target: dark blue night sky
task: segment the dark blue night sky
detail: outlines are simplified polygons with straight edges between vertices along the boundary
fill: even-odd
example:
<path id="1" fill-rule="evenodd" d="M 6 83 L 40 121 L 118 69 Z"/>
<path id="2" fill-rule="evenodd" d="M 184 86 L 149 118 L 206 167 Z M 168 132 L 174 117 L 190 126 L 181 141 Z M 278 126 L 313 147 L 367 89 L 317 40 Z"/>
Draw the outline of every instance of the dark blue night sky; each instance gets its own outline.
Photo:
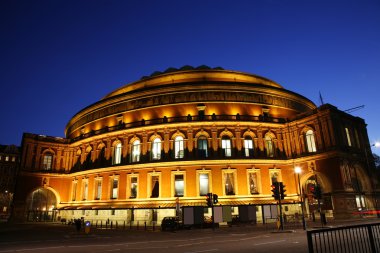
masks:
<path id="1" fill-rule="evenodd" d="M 364 109 L 351 113 L 366 120 L 371 144 L 380 140 L 380 121 L 379 117 L 380 85 L 380 0 L 337 1 L 306 0 L 237 0 L 233 1 L 219 0 L 150 0 L 123 1 L 77 0 L 22 1 L 12 0 L 0 0 L 0 80 L 1 88 L 0 99 L 1 117 L 0 144 L 21 144 L 22 132 L 28 132 L 53 136 L 63 136 L 65 125 L 73 115 L 86 106 L 97 101 L 108 93 L 125 84 L 136 80 L 157 70 L 163 71 L 169 67 L 194 66 L 204 65 L 252 73 L 272 79 L 286 88 L 309 98 L 319 106 L 319 91 L 326 103 L 330 103 L 343 110 L 362 105 Z M 372 150 L 379 154 L 380 150 Z"/>

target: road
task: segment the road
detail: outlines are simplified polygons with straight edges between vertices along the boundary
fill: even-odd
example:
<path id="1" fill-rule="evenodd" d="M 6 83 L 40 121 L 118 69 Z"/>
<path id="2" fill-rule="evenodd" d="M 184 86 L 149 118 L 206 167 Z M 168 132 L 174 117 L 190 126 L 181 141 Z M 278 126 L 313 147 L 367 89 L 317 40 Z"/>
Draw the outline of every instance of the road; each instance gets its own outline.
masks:
<path id="1" fill-rule="evenodd" d="M 9 252 L 37 252 L 41 253 L 50 252 L 61 253 L 65 252 L 76 253 L 126 252 L 136 252 L 140 253 L 151 252 L 159 252 L 172 253 L 177 252 L 190 253 L 213 252 L 219 253 L 228 252 L 248 252 L 252 253 L 269 252 L 281 250 L 284 253 L 302 253 L 307 251 L 306 233 L 302 230 L 296 230 L 286 233 L 275 233 L 263 229 L 259 230 L 254 227 L 220 228 L 214 231 L 211 229 L 203 229 L 181 230 L 173 232 L 127 230 L 92 230 L 87 236 L 83 231 L 79 233 L 75 232 L 73 228 L 63 225 L 36 224 L 32 225 L 25 225 L 17 228 L 0 230 L 0 253 Z"/>

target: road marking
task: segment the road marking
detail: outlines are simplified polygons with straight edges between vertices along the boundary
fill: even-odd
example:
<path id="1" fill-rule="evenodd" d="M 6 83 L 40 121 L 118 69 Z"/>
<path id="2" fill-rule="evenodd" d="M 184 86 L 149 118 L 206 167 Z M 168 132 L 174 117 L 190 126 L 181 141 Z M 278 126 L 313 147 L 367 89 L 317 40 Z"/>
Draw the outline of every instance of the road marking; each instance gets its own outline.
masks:
<path id="1" fill-rule="evenodd" d="M 274 241 L 270 242 L 260 243 L 254 244 L 255 246 L 262 245 L 271 244 L 278 243 L 286 241 L 287 240 L 277 240 L 279 241 Z"/>
<path id="2" fill-rule="evenodd" d="M 199 243 L 195 243 L 183 244 L 177 245 L 177 247 L 182 247 L 196 245 L 202 244 L 205 242 L 197 242 Z"/>
<path id="3" fill-rule="evenodd" d="M 108 250 L 105 251 L 109 252 L 116 251 L 120 251 L 122 249 L 112 249 Z"/>
<path id="4" fill-rule="evenodd" d="M 64 246 L 54 246 L 50 247 L 46 247 L 32 248 L 27 248 L 15 250 L 9 251 L 11 250 L 4 251 L 0 251 L 1 252 L 18 252 L 27 251 L 42 250 L 51 249 L 64 248 Z"/>
<path id="5" fill-rule="evenodd" d="M 218 249 L 211 249 L 207 250 L 194 251 L 184 252 L 187 253 L 200 253 L 205 252 L 218 251 Z"/>

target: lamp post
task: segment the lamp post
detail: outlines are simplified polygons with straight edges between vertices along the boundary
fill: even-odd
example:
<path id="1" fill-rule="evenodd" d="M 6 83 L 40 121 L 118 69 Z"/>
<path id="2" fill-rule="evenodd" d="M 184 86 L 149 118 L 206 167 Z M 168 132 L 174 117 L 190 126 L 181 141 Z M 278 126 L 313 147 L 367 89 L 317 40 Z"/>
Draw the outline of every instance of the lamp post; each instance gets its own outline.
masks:
<path id="1" fill-rule="evenodd" d="M 303 229 L 306 230 L 306 223 L 304 213 L 304 206 L 303 195 L 300 180 L 300 174 L 302 170 L 300 170 L 302 169 L 298 166 L 295 167 L 295 172 L 297 175 L 298 179 L 299 193 L 301 205 L 302 219 L 302 221 Z"/>

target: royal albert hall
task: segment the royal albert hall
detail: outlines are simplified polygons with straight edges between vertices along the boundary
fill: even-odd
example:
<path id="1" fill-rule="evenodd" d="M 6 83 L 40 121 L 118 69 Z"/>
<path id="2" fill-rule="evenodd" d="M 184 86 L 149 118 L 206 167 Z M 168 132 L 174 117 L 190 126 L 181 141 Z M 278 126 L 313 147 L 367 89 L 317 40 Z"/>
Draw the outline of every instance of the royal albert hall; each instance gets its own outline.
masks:
<path id="1" fill-rule="evenodd" d="M 339 218 L 355 217 L 362 211 L 376 209 L 378 188 L 365 121 L 340 110 L 328 103 L 318 107 L 308 98 L 289 90 L 266 78 L 251 74 L 203 66 L 196 68 L 186 66 L 179 69 L 170 68 L 164 72 L 156 72 L 111 92 L 99 101 L 86 107 L 73 116 L 65 127 L 65 138 L 23 133 L 22 153 L 13 209 L 13 218 L 26 221 L 47 221 L 68 220 L 83 217 L 94 222 L 115 222 L 159 224 L 165 216 L 180 216 L 184 207 L 204 207 L 204 216 L 212 216 L 206 200 L 207 193 L 218 194 L 218 202 L 214 205 L 223 207 L 223 217 L 236 217 L 248 207 L 253 213 L 248 220 L 260 223 L 276 218 L 278 214 L 278 201 L 273 198 L 271 185 L 275 182 L 282 182 L 286 190 L 286 195 L 282 201 L 282 213 L 296 218 L 303 212 L 307 218 L 321 212 L 328 217 Z M 316 199 L 312 193 L 316 186 L 321 189 L 321 199 Z"/>

